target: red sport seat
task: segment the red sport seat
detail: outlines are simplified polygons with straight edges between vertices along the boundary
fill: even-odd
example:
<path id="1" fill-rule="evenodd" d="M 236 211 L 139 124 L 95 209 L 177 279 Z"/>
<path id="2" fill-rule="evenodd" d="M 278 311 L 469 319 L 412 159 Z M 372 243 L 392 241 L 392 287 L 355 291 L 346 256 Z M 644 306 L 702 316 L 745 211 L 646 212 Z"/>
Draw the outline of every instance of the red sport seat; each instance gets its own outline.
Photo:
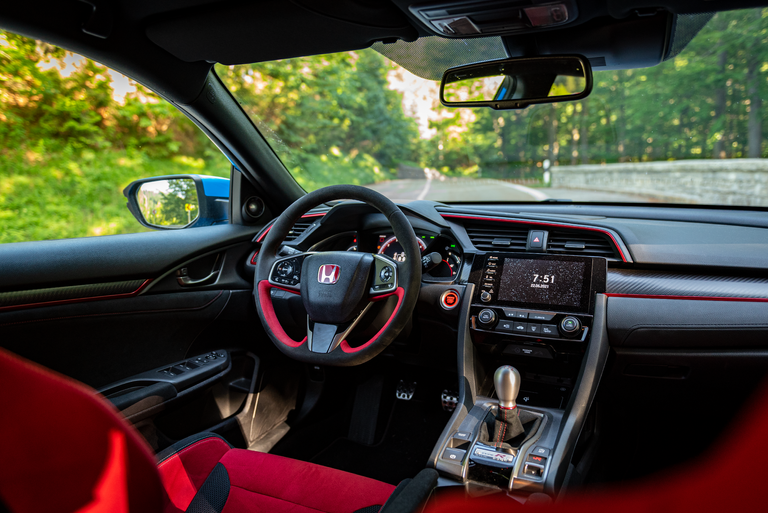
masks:
<path id="1" fill-rule="evenodd" d="M 159 464 L 143 439 L 108 402 L 87 387 L 0 349 L 0 511 L 6 509 L 13 513 L 63 512 L 104 513 L 236 512 L 351 513 L 359 510 L 378 511 L 395 489 L 392 485 L 329 468 L 267 454 L 231 448 L 225 440 L 213 434 L 203 434 L 180 442 L 158 455 Z"/>

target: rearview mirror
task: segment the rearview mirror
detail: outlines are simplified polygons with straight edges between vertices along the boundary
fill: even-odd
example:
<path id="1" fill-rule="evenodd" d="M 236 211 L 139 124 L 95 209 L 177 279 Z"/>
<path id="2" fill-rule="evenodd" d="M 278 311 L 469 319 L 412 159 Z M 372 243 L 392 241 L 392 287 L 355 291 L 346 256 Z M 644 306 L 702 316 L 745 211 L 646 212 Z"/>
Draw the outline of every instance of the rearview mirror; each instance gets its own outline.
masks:
<path id="1" fill-rule="evenodd" d="M 229 179 L 210 176 L 192 175 L 171 175 L 138 180 L 128 185 L 123 192 L 128 200 L 128 208 L 141 225 L 156 229 L 178 229 L 196 226 L 205 226 L 226 223 L 228 219 L 229 195 Z"/>
<path id="2" fill-rule="evenodd" d="M 579 100 L 588 96 L 592 89 L 592 73 L 590 64 L 586 58 L 579 56 L 546 56 L 540 57 L 507 59 L 469 65 L 450 69 L 444 73 L 440 89 L 440 100 L 443 105 L 451 107 L 489 107 L 500 110 L 524 108 L 532 104 Z"/>

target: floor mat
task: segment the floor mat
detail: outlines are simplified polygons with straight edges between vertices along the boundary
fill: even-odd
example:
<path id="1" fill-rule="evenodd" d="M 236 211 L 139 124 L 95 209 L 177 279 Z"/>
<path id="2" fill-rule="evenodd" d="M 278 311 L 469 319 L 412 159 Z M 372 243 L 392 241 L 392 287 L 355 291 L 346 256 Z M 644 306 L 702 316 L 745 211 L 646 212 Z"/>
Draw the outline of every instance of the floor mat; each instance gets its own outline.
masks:
<path id="1" fill-rule="evenodd" d="M 314 463 L 369 477 L 395 485 L 404 479 L 413 477 L 424 468 L 435 444 L 452 414 L 441 409 L 440 401 L 396 401 L 383 439 L 377 445 L 366 445 L 352 441 L 346 438 L 339 438 L 312 459 Z"/>

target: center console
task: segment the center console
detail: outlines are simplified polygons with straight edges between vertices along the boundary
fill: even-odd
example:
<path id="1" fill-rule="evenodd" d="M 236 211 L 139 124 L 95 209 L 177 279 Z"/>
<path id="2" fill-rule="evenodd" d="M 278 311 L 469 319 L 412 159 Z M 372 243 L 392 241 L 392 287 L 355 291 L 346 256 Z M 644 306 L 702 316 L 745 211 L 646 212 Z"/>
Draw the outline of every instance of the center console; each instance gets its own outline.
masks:
<path id="1" fill-rule="evenodd" d="M 465 325 L 459 336 L 460 403 L 433 452 L 435 468 L 453 484 L 525 494 L 539 492 L 556 495 L 572 463 L 572 456 L 607 357 L 607 341 L 604 316 L 605 308 L 606 259 L 555 255 L 488 252 L 475 254 L 462 306 L 462 318 Z M 517 376 L 514 387 L 503 386 L 498 373 Z M 505 436 L 510 414 L 519 426 L 513 437 Z"/>

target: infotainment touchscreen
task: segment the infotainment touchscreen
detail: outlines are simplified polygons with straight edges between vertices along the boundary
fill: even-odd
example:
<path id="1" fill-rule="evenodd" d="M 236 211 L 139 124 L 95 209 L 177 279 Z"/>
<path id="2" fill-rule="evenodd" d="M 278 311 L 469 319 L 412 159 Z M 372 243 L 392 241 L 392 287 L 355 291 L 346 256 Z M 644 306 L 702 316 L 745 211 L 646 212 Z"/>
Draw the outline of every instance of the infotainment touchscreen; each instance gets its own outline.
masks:
<path id="1" fill-rule="evenodd" d="M 557 306 L 578 307 L 583 304 L 582 288 L 590 281 L 585 280 L 588 270 L 585 261 L 576 261 L 515 258 L 505 258 L 499 282 L 497 301 L 504 301 Z"/>

